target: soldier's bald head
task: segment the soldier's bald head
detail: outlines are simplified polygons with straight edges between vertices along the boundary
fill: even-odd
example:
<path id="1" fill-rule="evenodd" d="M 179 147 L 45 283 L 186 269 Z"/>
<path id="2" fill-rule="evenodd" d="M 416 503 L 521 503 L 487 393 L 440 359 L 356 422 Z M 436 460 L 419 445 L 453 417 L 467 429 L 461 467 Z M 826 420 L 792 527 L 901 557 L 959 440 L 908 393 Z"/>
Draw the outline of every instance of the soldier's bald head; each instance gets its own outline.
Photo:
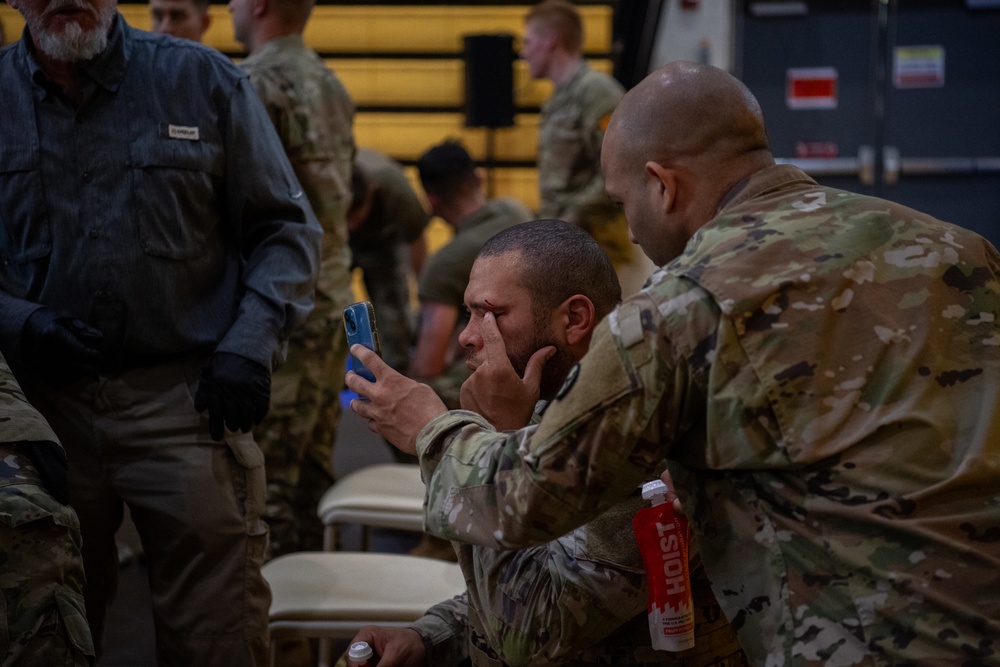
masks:
<path id="1" fill-rule="evenodd" d="M 714 217 L 723 198 L 738 183 L 755 172 L 773 165 L 759 104 L 744 85 L 723 70 L 697 63 L 673 62 L 655 71 L 626 94 L 612 115 L 602 149 L 602 164 L 608 196 L 623 205 L 632 238 L 655 263 L 662 264 L 678 256 L 694 233 Z"/>
<path id="2" fill-rule="evenodd" d="M 615 111 L 608 128 L 608 133 L 615 135 L 621 146 L 639 160 L 652 160 L 663 163 L 684 158 L 717 161 L 725 161 L 755 152 L 768 151 L 768 143 L 760 106 L 750 91 L 738 80 L 721 69 L 697 63 L 677 61 L 666 65 L 653 72 L 626 94 Z"/>

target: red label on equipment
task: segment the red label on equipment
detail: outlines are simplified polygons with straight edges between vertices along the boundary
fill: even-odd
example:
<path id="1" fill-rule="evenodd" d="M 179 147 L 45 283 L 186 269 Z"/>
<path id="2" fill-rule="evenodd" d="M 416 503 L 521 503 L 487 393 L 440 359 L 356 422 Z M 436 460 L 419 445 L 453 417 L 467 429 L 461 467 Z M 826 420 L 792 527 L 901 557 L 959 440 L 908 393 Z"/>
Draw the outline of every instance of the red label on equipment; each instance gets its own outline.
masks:
<path id="1" fill-rule="evenodd" d="M 815 68 L 791 68 L 787 70 L 786 81 L 786 98 L 789 109 L 833 109 L 837 107 L 837 86 L 838 76 L 836 68 L 826 67 Z"/>

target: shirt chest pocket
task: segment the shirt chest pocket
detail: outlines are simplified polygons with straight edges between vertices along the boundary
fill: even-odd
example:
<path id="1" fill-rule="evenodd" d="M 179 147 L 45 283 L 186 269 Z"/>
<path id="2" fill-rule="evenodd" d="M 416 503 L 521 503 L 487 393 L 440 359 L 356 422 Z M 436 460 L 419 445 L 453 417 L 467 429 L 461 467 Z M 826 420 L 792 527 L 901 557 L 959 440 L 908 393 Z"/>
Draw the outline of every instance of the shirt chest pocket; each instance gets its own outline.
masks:
<path id="1" fill-rule="evenodd" d="M 189 259 L 203 254 L 208 240 L 218 233 L 220 215 L 223 205 L 224 190 L 225 154 L 221 142 L 204 137 L 204 130 L 199 129 L 200 140 L 165 137 L 166 129 L 161 129 L 160 136 L 135 142 L 132 147 L 131 163 L 139 238 L 142 250 L 149 255 L 171 259 Z"/>
<path id="2" fill-rule="evenodd" d="M 44 200 L 38 151 L 33 147 L 12 143 L 0 142 L 0 236 L 0 254 L 7 263 L 23 264 L 37 260 L 49 254 L 51 250 L 51 232 Z"/>

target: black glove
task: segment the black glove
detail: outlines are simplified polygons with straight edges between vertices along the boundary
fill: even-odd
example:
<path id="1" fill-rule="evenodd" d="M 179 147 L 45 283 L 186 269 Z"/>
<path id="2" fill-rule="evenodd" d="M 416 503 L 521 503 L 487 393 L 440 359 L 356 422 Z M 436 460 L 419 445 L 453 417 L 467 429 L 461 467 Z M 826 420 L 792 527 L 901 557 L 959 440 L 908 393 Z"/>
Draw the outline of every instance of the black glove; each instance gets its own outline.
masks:
<path id="1" fill-rule="evenodd" d="M 215 352 L 202 370 L 201 378 L 195 396 L 195 409 L 201 412 L 208 408 L 210 435 L 217 442 L 224 438 L 224 426 L 232 431 L 248 432 L 265 417 L 269 408 L 270 390 L 270 371 L 260 363 L 234 353 Z"/>
<path id="2" fill-rule="evenodd" d="M 87 374 L 96 372 L 103 360 L 99 347 L 103 337 L 101 332 L 82 321 L 65 315 L 49 307 L 41 307 L 28 317 L 21 334 L 21 351 L 25 363 L 42 378 L 54 385 L 64 385 Z"/>

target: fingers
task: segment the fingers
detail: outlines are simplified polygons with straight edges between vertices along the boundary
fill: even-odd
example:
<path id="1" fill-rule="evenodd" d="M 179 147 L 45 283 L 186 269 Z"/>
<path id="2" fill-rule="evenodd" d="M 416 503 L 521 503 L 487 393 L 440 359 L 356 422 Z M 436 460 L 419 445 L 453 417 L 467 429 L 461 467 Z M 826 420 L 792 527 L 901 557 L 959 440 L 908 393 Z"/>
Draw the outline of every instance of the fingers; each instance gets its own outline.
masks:
<path id="1" fill-rule="evenodd" d="M 503 360 L 507 361 L 507 355 L 504 342 L 496 323 L 495 317 L 492 313 L 488 312 L 483 315 L 480 327 L 480 334 L 483 339 L 485 353 L 487 361 L 496 361 Z"/>
<path id="2" fill-rule="evenodd" d="M 345 377 L 345 386 L 360 397 L 366 400 L 370 399 L 377 384 L 368 380 L 354 371 L 348 371 Z M 354 401 L 351 402 L 353 407 Z"/>
<path id="3" fill-rule="evenodd" d="M 378 381 L 387 372 L 396 372 L 384 362 L 378 354 L 366 347 L 360 344 L 355 344 L 350 347 L 350 352 L 370 370 L 372 371 Z"/>
<path id="4" fill-rule="evenodd" d="M 672 506 L 675 512 L 679 514 L 685 514 L 679 498 L 676 494 L 673 482 L 668 469 L 664 469 L 660 476 L 661 481 L 667 486 L 669 492 L 667 499 L 672 501 Z"/>

